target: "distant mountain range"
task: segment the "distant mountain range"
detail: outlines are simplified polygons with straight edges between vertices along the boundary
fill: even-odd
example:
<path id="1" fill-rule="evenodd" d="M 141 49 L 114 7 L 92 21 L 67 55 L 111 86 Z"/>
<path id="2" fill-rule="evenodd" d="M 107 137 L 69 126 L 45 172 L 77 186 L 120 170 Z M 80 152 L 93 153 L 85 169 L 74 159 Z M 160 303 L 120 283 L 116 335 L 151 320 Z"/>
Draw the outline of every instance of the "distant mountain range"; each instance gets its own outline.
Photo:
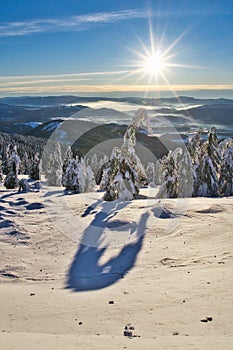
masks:
<path id="1" fill-rule="evenodd" d="M 185 113 L 187 115 L 191 116 L 192 119 L 194 119 L 199 122 L 202 123 L 209 125 L 219 125 L 232 126 L 233 128 L 233 103 L 227 102 L 229 103 L 223 103 L 223 101 L 217 102 L 218 100 L 212 102 L 212 104 L 208 104 L 201 106 L 193 108 L 188 109 Z"/>
<path id="2" fill-rule="evenodd" d="M 184 96 L 160 99 L 133 97 L 118 98 L 96 97 L 60 96 L 27 96 L 25 97 L 6 97 L 0 99 L 0 132 L 15 133 L 48 138 L 58 125 L 66 120 L 73 119 L 91 121 L 102 126 L 107 123 L 116 124 L 127 124 L 127 120 L 131 118 L 128 113 L 112 108 L 88 108 L 85 104 L 102 101 L 121 103 L 127 104 L 133 111 L 141 106 L 147 108 L 150 114 L 153 118 L 153 123 L 159 122 L 161 117 L 166 119 L 179 130 L 188 134 L 191 128 L 196 129 L 201 126 L 208 127 L 215 126 L 224 130 L 223 134 L 232 136 L 233 128 L 233 100 L 229 99 L 198 99 L 191 97 Z"/>

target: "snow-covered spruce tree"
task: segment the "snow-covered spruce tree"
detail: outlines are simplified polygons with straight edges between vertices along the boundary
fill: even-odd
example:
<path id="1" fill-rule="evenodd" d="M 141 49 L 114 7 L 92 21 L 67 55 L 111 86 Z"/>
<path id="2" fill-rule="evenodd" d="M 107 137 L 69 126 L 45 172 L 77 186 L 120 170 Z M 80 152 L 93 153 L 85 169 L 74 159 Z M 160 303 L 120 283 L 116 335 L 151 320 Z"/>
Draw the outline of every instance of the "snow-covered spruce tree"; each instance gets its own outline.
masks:
<path id="1" fill-rule="evenodd" d="M 82 157 L 79 161 L 78 157 L 74 157 L 70 146 L 66 153 L 63 165 L 62 184 L 64 186 L 66 191 L 71 191 L 75 193 L 80 193 L 89 192 L 93 191 L 95 184 L 93 171 L 89 165 L 86 165 L 84 160 Z"/>
<path id="2" fill-rule="evenodd" d="M 43 159 L 42 168 L 44 172 L 46 180 L 47 185 L 50 186 L 59 186 L 61 185 L 62 175 L 62 164 L 61 147 L 59 143 L 57 142 L 49 142 L 49 144 L 45 146 L 47 148 L 44 153 L 46 156 L 44 155 Z"/>
<path id="3" fill-rule="evenodd" d="M 79 191 L 80 193 L 89 192 L 93 191 L 93 190 L 95 186 L 94 174 L 90 166 L 88 165 L 86 165 L 85 161 L 82 157 L 80 161 L 78 164 L 78 175 Z"/>
<path id="4" fill-rule="evenodd" d="M 213 197 L 218 196 L 218 180 L 220 168 L 221 161 L 221 157 L 218 148 L 218 140 L 216 130 L 215 128 L 211 128 L 208 134 L 208 140 L 202 144 L 200 148 L 199 167 L 200 173 L 198 186 L 197 186 L 195 195 L 200 196 L 204 196 Z"/>
<path id="5" fill-rule="evenodd" d="M 207 148 L 208 155 L 211 159 L 213 165 L 218 175 L 220 167 L 221 161 L 221 156 L 219 150 L 219 146 L 218 142 L 217 131 L 215 127 L 212 127 L 209 131 L 208 135 Z"/>
<path id="6" fill-rule="evenodd" d="M 69 163 L 64 174 L 62 184 L 64 186 L 66 191 L 71 191 L 75 193 L 77 193 L 79 192 L 78 175 L 78 159 L 74 158 L 72 158 L 69 162 Z"/>
<path id="7" fill-rule="evenodd" d="M 110 160 L 101 167 L 97 173 L 96 179 L 96 183 L 99 184 L 101 189 L 105 190 L 104 200 L 111 201 L 116 199 L 127 200 L 132 200 L 139 192 L 140 185 L 145 184 L 147 181 L 146 172 L 140 160 L 136 154 L 134 147 L 136 143 L 136 138 L 135 134 L 140 125 L 143 124 L 147 127 L 149 133 L 151 133 L 151 128 L 148 115 L 145 109 L 139 109 L 135 114 L 124 135 L 123 143 L 121 147 L 114 147 Z"/>
<path id="8" fill-rule="evenodd" d="M 216 171 L 214 167 L 211 159 L 208 155 L 204 154 L 201 162 L 200 175 L 200 181 L 197 192 L 197 196 L 202 197 L 214 197 L 218 195 L 218 179 Z"/>
<path id="9" fill-rule="evenodd" d="M 25 175 L 29 174 L 30 170 L 30 165 L 31 161 L 30 161 L 27 153 L 26 150 L 20 158 L 21 159 L 20 166 L 20 174 L 25 174 Z"/>
<path id="10" fill-rule="evenodd" d="M 71 162 L 73 159 L 73 153 L 71 147 L 72 146 L 68 146 L 63 163 L 62 170 L 62 186 L 66 188 L 66 190 L 71 190 L 72 188 L 72 179 L 71 174 L 72 174 L 70 166 Z M 69 167 L 69 171 L 68 169 Z"/>
<path id="11" fill-rule="evenodd" d="M 201 163 L 203 155 L 202 153 L 201 146 L 201 138 L 202 130 L 198 130 L 192 137 L 187 145 L 187 149 L 190 155 L 192 164 L 193 180 L 193 196 L 197 196 L 199 191 L 201 174 Z"/>
<path id="12" fill-rule="evenodd" d="M 225 152 L 228 148 L 233 147 L 233 139 L 231 138 L 227 138 L 225 139 L 219 143 L 218 148 L 221 158 L 223 157 Z"/>
<path id="13" fill-rule="evenodd" d="M 193 176 L 193 170 L 191 157 L 188 151 L 184 149 L 181 157 L 178 162 L 178 185 L 177 189 L 179 198 L 188 198 L 192 196 L 193 192 L 193 185 L 194 181 Z"/>
<path id="14" fill-rule="evenodd" d="M 223 154 L 221 166 L 220 170 L 219 185 L 219 194 L 223 196 L 232 196 L 233 194 L 233 147 L 228 147 L 230 148 L 226 148 Z M 233 144 L 233 139 L 232 142 Z"/>
<path id="15" fill-rule="evenodd" d="M 158 198 L 180 198 L 191 197 L 193 189 L 193 182 L 192 165 L 191 158 L 187 150 L 179 147 L 174 150 L 174 151 L 163 157 L 160 163 L 161 167 L 162 181 L 159 191 L 157 195 Z"/>
<path id="16" fill-rule="evenodd" d="M 170 151 L 168 155 L 163 157 L 161 161 L 161 165 L 162 183 L 160 187 L 159 191 L 157 195 L 158 198 L 176 198 L 178 195 L 178 157 L 180 157 L 182 153 L 182 149 L 181 148 L 177 148 L 172 152 Z"/>
<path id="17" fill-rule="evenodd" d="M 37 152 L 34 157 L 34 158 L 31 162 L 29 166 L 29 175 L 31 179 L 36 180 L 40 180 L 40 160 L 38 152 Z"/>
<path id="18" fill-rule="evenodd" d="M 7 174 L 4 182 L 4 186 L 8 189 L 13 189 L 17 188 L 19 180 L 18 181 L 18 177 L 20 162 L 20 158 L 17 152 L 17 146 L 15 145 L 16 146 L 9 145 L 7 151 L 7 169 L 8 173 Z"/>

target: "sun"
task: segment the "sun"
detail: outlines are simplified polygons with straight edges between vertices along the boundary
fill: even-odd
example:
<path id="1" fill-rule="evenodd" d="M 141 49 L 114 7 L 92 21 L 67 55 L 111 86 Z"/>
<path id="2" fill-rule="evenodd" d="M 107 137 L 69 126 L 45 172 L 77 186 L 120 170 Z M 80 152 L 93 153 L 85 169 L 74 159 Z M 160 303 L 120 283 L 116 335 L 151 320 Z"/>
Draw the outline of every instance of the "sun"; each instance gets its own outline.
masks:
<path id="1" fill-rule="evenodd" d="M 165 60 L 162 55 L 158 52 L 156 52 L 145 57 L 142 63 L 142 69 L 147 73 L 150 75 L 156 75 L 160 73 L 164 70 L 166 65 Z"/>

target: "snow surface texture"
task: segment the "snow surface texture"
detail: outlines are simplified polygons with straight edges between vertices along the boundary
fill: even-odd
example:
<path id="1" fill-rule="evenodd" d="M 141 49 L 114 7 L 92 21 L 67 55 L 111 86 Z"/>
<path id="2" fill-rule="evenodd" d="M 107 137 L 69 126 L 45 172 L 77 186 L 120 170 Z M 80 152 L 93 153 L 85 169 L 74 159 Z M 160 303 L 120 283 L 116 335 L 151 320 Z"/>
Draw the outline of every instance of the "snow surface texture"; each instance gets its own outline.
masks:
<path id="1" fill-rule="evenodd" d="M 132 240 L 128 239 L 122 246 L 113 248 L 107 246 L 101 250 L 101 237 L 93 229 L 93 234 L 98 240 L 98 247 L 89 247 L 73 241 L 59 231 L 54 221 L 50 221 L 45 208 L 47 199 L 53 201 L 58 188 L 62 194 L 62 188 L 50 187 L 46 198 L 40 193 L 20 193 L 0 187 L 1 224 L 0 245 L 0 295 L 1 299 L 0 338 L 0 349 L 20 350 L 25 349 L 99 349 L 103 350 L 125 348 L 137 350 L 146 349 L 176 349 L 231 350 L 233 329 L 232 278 L 233 255 L 232 234 L 232 214 L 233 198 L 191 198 L 186 215 L 183 215 L 179 226 L 169 235 L 164 228 L 176 220 L 173 208 L 180 199 L 167 199 L 160 216 L 157 208 L 150 213 L 155 215 L 156 225 L 146 230 L 144 235 Z M 133 220 L 142 212 L 142 206 L 147 206 L 147 200 L 138 200 L 118 205 L 118 214 L 105 220 L 103 212 L 95 205 L 94 192 L 86 203 L 85 194 L 57 197 L 69 201 L 69 206 L 77 217 L 92 221 L 100 228 L 103 223 L 114 234 L 121 236 L 127 226 L 126 221 Z M 129 323 L 135 325 L 135 334 L 141 336 L 130 339 L 124 336 L 124 326 Z M 144 215 L 141 220 L 142 231 L 148 223 L 148 218 Z M 81 235 L 87 235 L 79 225 L 75 228 Z M 212 321 L 200 322 L 207 317 L 212 317 Z M 113 206 L 114 202 L 104 202 L 106 206 Z M 121 225 L 121 231 L 116 231 Z"/>
<path id="2" fill-rule="evenodd" d="M 172 211 L 167 208 L 167 199 L 157 199 L 156 196 L 158 189 L 154 188 L 147 188 L 141 189 L 142 198 L 132 201 L 127 201 L 119 198 L 114 201 L 103 201 L 103 192 L 98 192 L 80 193 L 74 196 L 67 196 L 60 188 L 42 186 L 42 197 L 46 204 L 45 208 L 50 218 L 62 233 L 71 239 L 86 246 L 93 247 L 98 247 L 102 249 L 122 246 L 128 242 L 134 242 L 144 235 L 148 229 L 156 226 L 161 214 L 162 216 L 167 212 L 171 211 L 170 217 L 174 220 L 164 223 L 164 231 L 168 234 L 172 233 L 180 223 L 187 210 L 189 198 L 184 198 L 173 203 Z M 80 207 L 85 208 L 82 215 L 78 215 Z"/>

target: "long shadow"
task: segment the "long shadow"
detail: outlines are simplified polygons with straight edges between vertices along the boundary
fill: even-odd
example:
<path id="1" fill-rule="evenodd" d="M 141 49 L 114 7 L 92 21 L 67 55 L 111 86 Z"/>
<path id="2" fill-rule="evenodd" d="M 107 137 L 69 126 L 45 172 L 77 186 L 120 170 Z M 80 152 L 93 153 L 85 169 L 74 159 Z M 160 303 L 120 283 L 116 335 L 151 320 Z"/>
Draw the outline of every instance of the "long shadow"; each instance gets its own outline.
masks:
<path id="1" fill-rule="evenodd" d="M 14 222 L 11 220 L 6 219 L 1 216 L 0 217 L 0 229 L 5 228 L 14 227 Z"/>
<path id="2" fill-rule="evenodd" d="M 106 287 L 115 283 L 120 279 L 124 277 L 127 272 L 134 266 L 138 254 L 142 247 L 143 243 L 146 224 L 149 214 L 145 212 L 141 217 L 138 225 L 117 220 L 109 222 L 110 218 L 113 218 L 117 211 L 128 204 L 119 203 L 111 212 L 101 211 L 96 214 L 90 226 L 84 231 L 82 241 L 79 246 L 77 253 L 70 267 L 68 274 L 66 287 L 75 291 L 84 291 L 101 289 Z M 124 230 L 124 224 L 128 229 L 130 225 L 131 235 L 134 231 L 136 234 L 136 240 L 132 243 L 124 245 L 116 256 L 110 256 L 107 262 L 100 264 L 99 261 L 109 247 L 105 246 L 100 248 L 106 226 L 110 232 L 116 231 L 119 233 Z M 90 207 L 84 214 L 84 216 L 88 215 L 91 211 Z M 112 251 L 110 247 L 109 251 L 110 255 Z M 91 242 L 90 246 L 87 242 Z M 94 209 L 95 205 L 91 208 Z"/>
<path id="3" fill-rule="evenodd" d="M 9 193 L 5 194 L 0 197 L 0 202 L 5 202 L 5 198 L 7 198 L 17 195 L 19 195 L 18 190 L 17 192 Z"/>

